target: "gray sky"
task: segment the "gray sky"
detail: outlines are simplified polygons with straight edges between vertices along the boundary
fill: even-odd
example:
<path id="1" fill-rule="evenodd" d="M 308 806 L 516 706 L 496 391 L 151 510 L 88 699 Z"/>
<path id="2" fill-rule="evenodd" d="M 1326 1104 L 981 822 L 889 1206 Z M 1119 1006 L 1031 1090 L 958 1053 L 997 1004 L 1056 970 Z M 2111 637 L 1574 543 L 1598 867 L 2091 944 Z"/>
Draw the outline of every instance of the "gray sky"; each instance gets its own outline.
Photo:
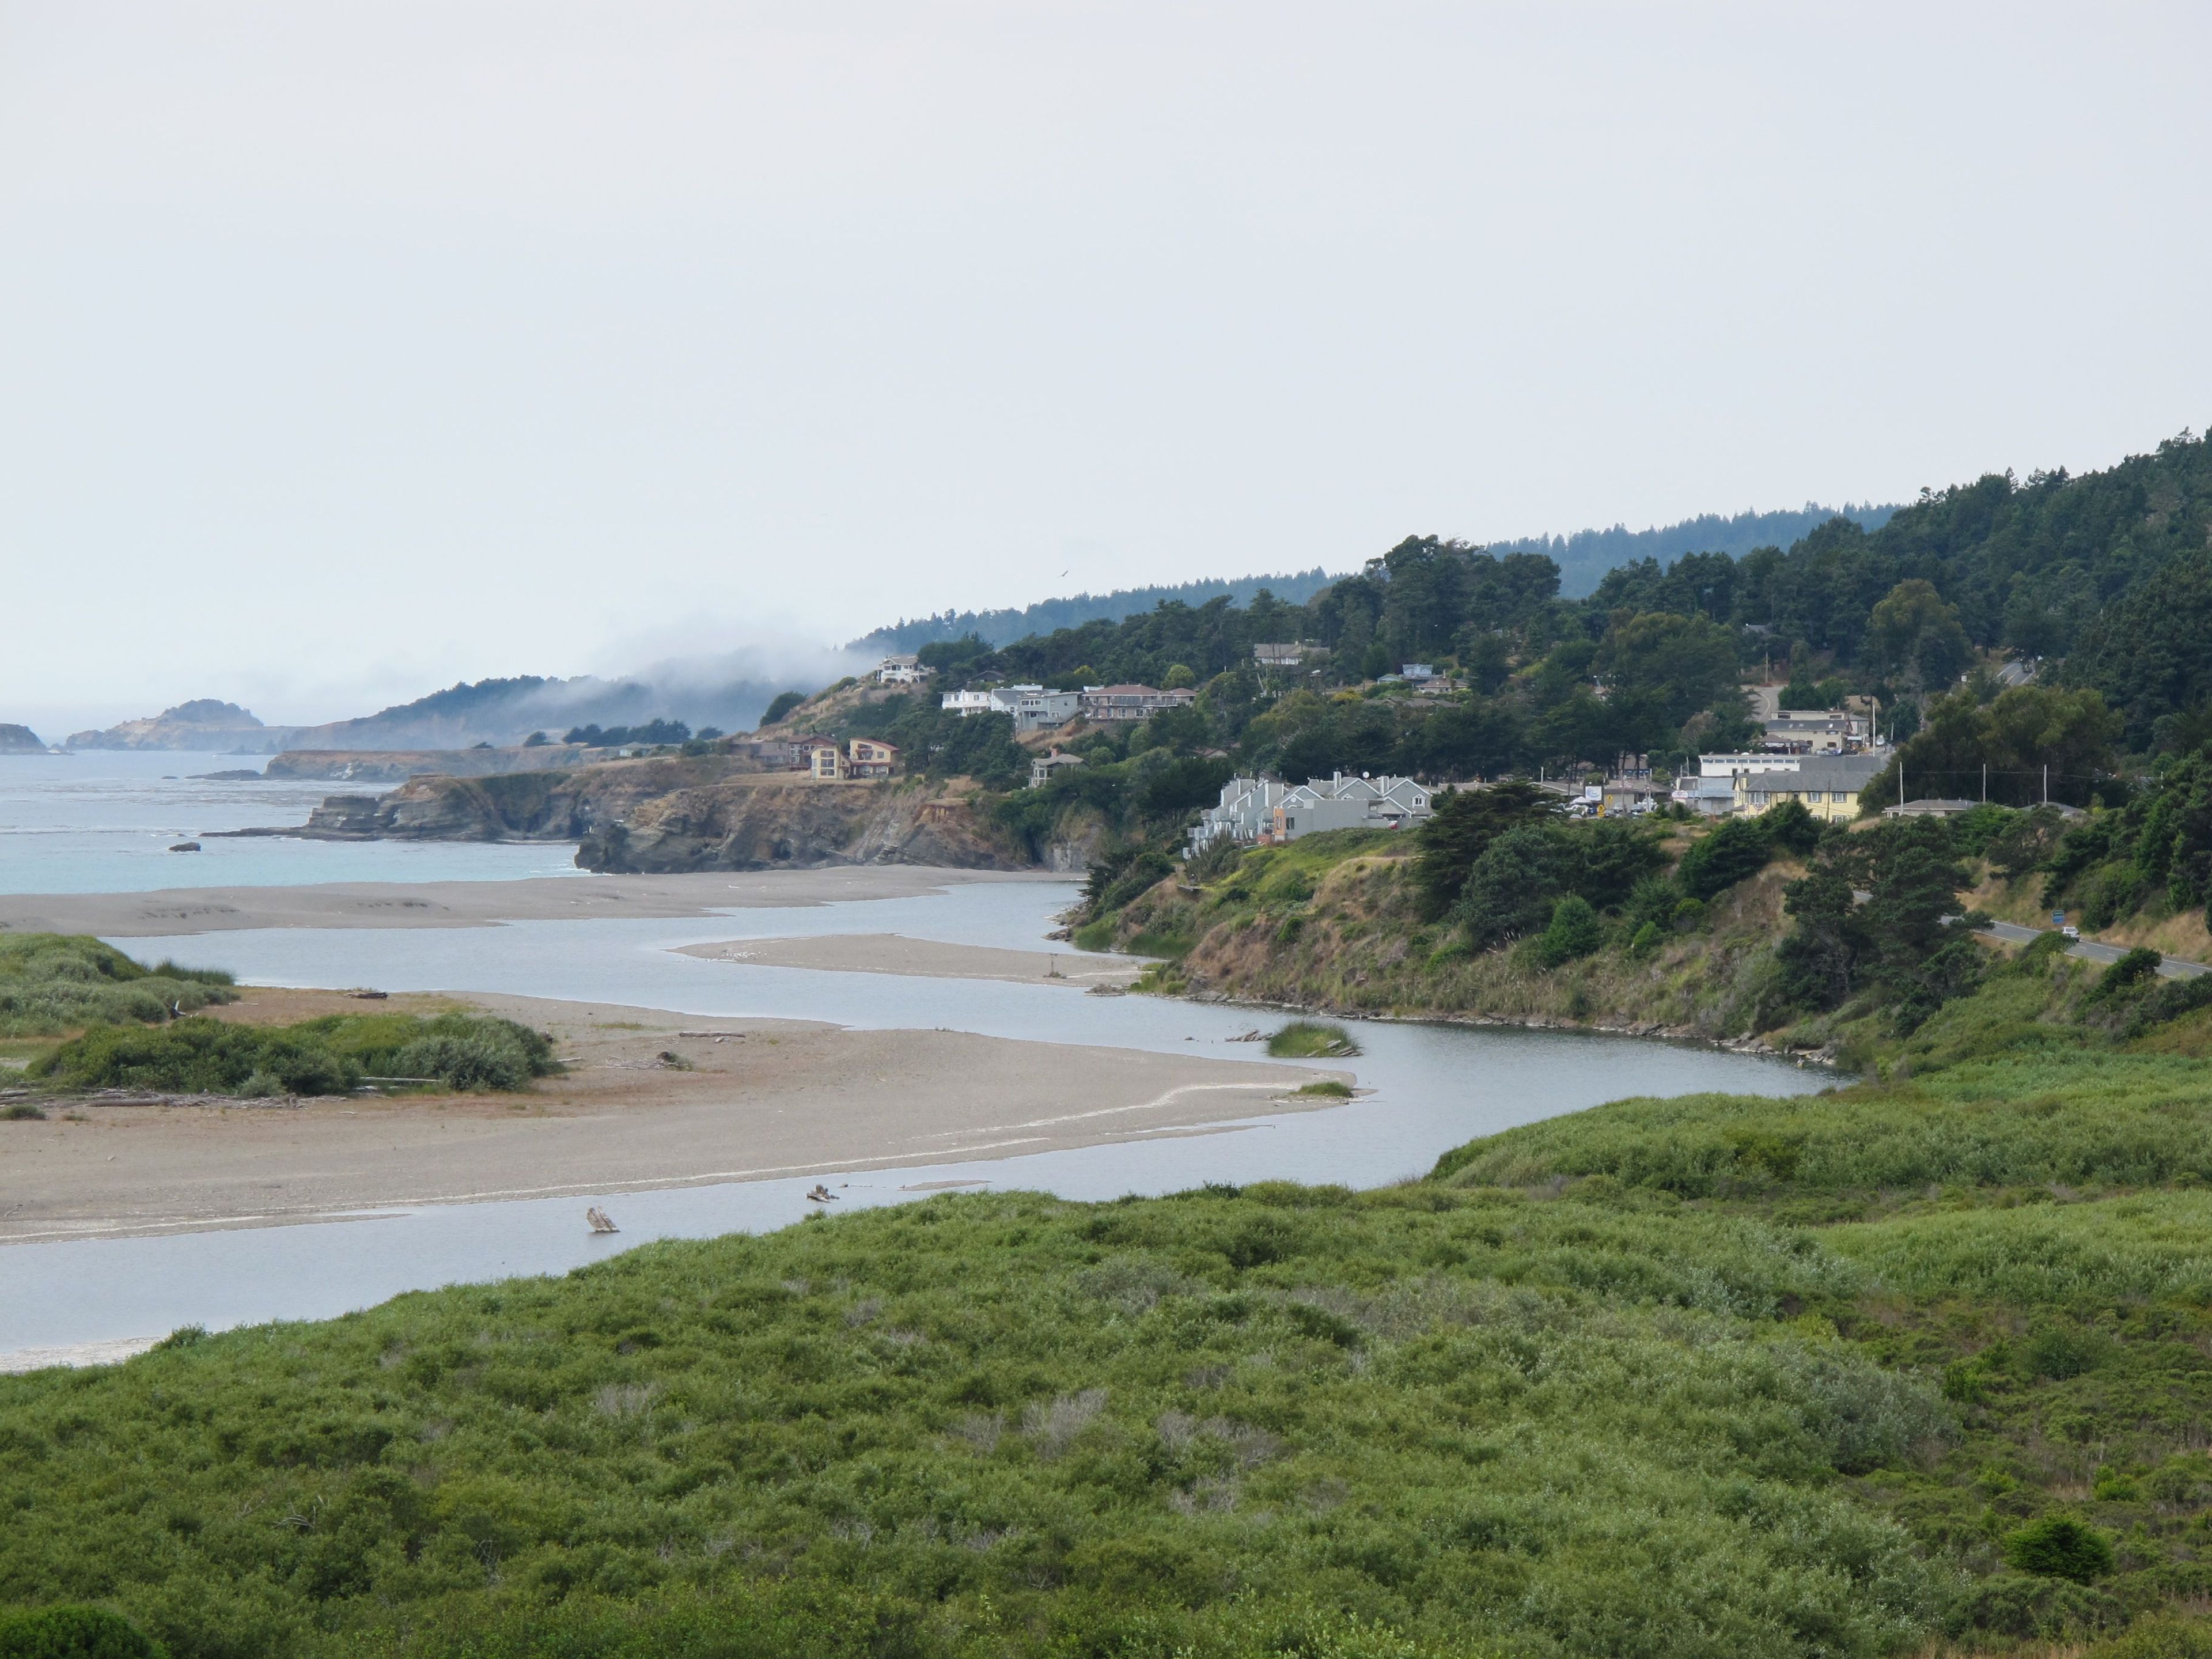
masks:
<path id="1" fill-rule="evenodd" d="M 1411 531 L 1486 538 L 1820 500 L 1894 499 L 1992 469 L 2102 465 L 2212 416 L 2212 216 L 2205 212 L 2212 8 L 2170 6 L 1146 3 L 568 3 L 567 0 L 0 3 L 0 716 L 52 727 L 206 694 L 241 698 L 270 720 L 324 720 L 483 674 L 618 671 L 671 653 L 836 641 L 902 614 L 1255 569 L 1352 566 Z"/>

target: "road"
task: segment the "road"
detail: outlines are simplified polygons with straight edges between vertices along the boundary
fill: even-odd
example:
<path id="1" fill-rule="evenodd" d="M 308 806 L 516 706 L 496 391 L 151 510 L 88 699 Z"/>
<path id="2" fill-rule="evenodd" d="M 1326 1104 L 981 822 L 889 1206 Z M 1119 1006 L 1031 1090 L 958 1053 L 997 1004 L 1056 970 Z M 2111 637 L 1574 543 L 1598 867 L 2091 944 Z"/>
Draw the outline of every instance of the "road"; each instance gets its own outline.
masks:
<path id="1" fill-rule="evenodd" d="M 1995 921 L 1978 931 L 1982 936 L 2016 943 L 2029 943 L 2052 929 L 2040 929 Z M 2074 957 L 2106 963 L 2118 961 L 2125 952 L 2122 948 L 2085 939 L 2075 944 L 2065 954 Z M 2193 978 L 2212 970 L 2208 965 L 2165 956 L 2157 972 L 2168 978 Z"/>

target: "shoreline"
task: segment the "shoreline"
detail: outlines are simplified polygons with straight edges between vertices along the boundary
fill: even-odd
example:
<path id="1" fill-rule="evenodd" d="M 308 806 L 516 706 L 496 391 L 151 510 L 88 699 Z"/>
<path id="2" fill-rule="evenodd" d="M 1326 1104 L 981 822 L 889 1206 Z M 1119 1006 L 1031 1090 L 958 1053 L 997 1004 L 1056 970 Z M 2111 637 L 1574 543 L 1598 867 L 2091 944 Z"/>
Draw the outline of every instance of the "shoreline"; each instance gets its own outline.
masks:
<path id="1" fill-rule="evenodd" d="M 1779 1049 L 1759 1037 L 1736 1038 L 1716 1036 L 1692 1028 L 1652 1022 L 1607 1024 L 1540 1014 L 1522 1016 L 1436 1012 L 1414 1013 L 1346 1010 L 1327 1005 L 1250 1000 L 1186 992 L 1176 994 L 1180 1000 L 1206 1006 L 1250 1009 L 1334 1019 L 1408 1024 L 1432 1024 L 1486 1029 L 1519 1029 L 1666 1043 L 1750 1056 L 1794 1061 L 1802 1067 L 1818 1066 L 1832 1070 L 1842 1079 L 1856 1076 L 1838 1067 L 1832 1049 Z"/>
<path id="2" fill-rule="evenodd" d="M 0 1245 L 303 1224 L 380 1210 L 726 1184 L 863 1169 L 969 1162 L 1131 1140 L 1214 1133 L 1259 1115 L 1343 1107 L 1349 1101 L 1291 1093 L 1306 1082 L 1351 1074 L 1321 1067 L 919 1030 L 852 1030 L 806 1020 L 703 1018 L 652 1009 L 486 994 L 422 994 L 379 1005 L 392 1012 L 463 1006 L 548 1029 L 569 1070 L 519 1094 L 319 1097 L 276 1109 L 243 1101 L 140 1105 L 57 1101 L 49 1118 L 4 1126 L 12 1181 L 0 1222 Z M 228 1020 L 276 1024 L 361 1006 L 342 993 L 259 990 L 212 1012 Z"/>
<path id="3" fill-rule="evenodd" d="M 1042 872 L 995 872 L 915 865 L 856 865 L 689 874 L 532 876 L 513 879 L 434 882 L 367 881 L 310 884 L 169 889 L 148 892 L 0 895 L 0 932 L 88 933 L 110 939 L 176 936 L 270 928 L 429 928 L 489 927 L 504 922 L 612 917 L 665 920 L 703 917 L 730 910 L 815 907 L 856 900 L 924 896 L 968 882 L 1067 881 L 1067 876 Z"/>

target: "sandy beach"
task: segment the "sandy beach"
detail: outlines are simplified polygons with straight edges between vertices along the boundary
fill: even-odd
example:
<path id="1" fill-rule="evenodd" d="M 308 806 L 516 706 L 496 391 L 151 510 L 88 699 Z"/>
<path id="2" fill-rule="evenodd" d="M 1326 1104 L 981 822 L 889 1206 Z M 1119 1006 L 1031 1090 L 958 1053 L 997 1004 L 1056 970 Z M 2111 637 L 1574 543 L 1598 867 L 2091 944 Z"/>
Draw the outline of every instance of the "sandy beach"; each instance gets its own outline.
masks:
<path id="1" fill-rule="evenodd" d="M 810 907 L 845 901 L 918 896 L 964 883 L 1068 879 L 1037 872 L 997 872 L 912 866 L 842 866 L 811 869 L 673 875 L 543 877 L 507 881 L 418 883 L 368 882 L 298 886 L 183 889 L 138 893 L 0 896 L 0 931 L 94 933 L 109 938 L 163 936 L 276 927 L 422 928 L 490 926 L 503 921 L 611 917 L 653 919 L 698 916 L 725 909 Z"/>
<path id="2" fill-rule="evenodd" d="M 1126 987 L 1139 977 L 1146 963 L 1142 958 L 1083 953 L 1030 951 L 917 939 L 893 934 L 842 934 L 795 939 L 750 939 L 679 947 L 679 954 L 758 965 L 1063 986 L 1078 989 Z"/>
<path id="3" fill-rule="evenodd" d="M 492 996 L 397 997 L 373 1006 L 424 1012 L 461 1005 L 523 1020 L 550 1033 L 569 1071 L 523 1095 L 359 1097 L 296 1105 L 90 1106 L 0 1127 L 10 1174 L 0 1205 L 0 1243 L 289 1223 L 380 1206 L 592 1194 L 1001 1157 L 1138 1138 L 1194 1133 L 1262 1113 L 1345 1104 L 1287 1091 L 1340 1071 L 1019 1041 L 938 1030 L 848 1030 L 799 1020 L 708 1020 L 641 1009 Z M 254 991 L 219 1017 L 276 1024 L 365 1006 L 331 992 Z"/>

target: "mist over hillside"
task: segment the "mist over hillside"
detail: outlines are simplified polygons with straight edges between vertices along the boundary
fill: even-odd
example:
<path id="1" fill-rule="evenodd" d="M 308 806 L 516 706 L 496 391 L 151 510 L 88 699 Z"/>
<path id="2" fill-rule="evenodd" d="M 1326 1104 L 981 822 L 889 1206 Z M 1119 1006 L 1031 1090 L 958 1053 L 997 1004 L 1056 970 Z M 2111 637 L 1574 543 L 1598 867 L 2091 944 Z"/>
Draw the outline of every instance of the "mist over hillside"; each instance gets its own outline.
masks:
<path id="1" fill-rule="evenodd" d="M 976 635 L 994 646 L 1003 646 L 1033 635 L 1048 634 L 1096 620 L 1116 621 L 1145 613 L 1170 600 L 1195 606 L 1226 595 L 1236 605 L 1245 606 L 1263 589 L 1286 603 L 1301 604 L 1339 578 L 1317 567 L 1305 572 L 1195 580 L 1176 585 L 1158 585 L 1045 600 L 1025 607 L 955 611 L 890 624 L 854 641 L 849 648 L 862 653 L 911 653 L 927 643 Z"/>
<path id="2" fill-rule="evenodd" d="M 66 739 L 70 749 L 149 749 L 269 754 L 294 750 L 435 750 L 519 744 L 538 730 L 559 733 L 574 726 L 627 726 L 661 718 L 729 731 L 751 729 L 768 704 L 782 690 L 811 691 L 846 674 L 866 672 L 881 656 L 974 635 L 996 648 L 1092 623 L 1146 616 L 1168 602 L 1194 607 L 1220 599 L 1249 608 L 1263 591 L 1282 605 L 1303 606 L 1343 579 L 1318 566 L 1308 570 L 1086 592 L 1017 607 L 946 612 L 880 627 L 841 649 L 799 650 L 755 643 L 726 653 L 672 659 L 615 678 L 518 676 L 463 682 L 365 716 L 311 726 L 270 725 L 235 704 L 205 698 Z M 1613 571 L 1648 557 L 1667 562 L 1687 552 L 1741 555 L 1758 546 L 1790 546 L 1829 519 L 1841 515 L 1872 532 L 1888 521 L 1896 507 L 1850 505 L 1833 510 L 1811 504 L 1801 510 L 1705 515 L 1635 532 L 1622 526 L 1490 544 L 1489 551 L 1544 553 L 1559 565 L 1562 597 L 1586 597 Z"/>

